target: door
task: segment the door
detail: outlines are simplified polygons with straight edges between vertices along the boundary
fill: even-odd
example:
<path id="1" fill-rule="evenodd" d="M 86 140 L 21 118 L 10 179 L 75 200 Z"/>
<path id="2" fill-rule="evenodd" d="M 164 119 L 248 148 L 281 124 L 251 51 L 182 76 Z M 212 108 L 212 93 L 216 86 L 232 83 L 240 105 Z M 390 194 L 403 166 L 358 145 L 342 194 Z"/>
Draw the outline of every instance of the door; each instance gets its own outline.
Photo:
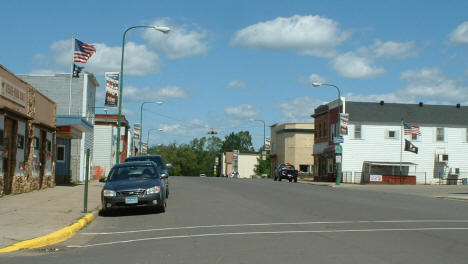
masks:
<path id="1" fill-rule="evenodd" d="M 2 160 L 3 164 L 3 170 L 4 180 L 3 189 L 4 187 L 3 194 L 6 195 L 12 192 L 13 183 L 13 179 L 15 171 L 16 157 L 16 130 L 17 122 L 7 117 L 5 117 L 5 126 L 3 138 Z"/>

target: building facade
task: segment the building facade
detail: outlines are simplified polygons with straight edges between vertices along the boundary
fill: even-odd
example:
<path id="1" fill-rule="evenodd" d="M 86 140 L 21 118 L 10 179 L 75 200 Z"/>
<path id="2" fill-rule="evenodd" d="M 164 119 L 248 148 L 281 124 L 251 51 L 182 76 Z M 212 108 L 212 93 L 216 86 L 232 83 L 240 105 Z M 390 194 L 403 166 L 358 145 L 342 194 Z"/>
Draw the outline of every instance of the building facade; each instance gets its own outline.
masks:
<path id="1" fill-rule="evenodd" d="M 107 174 L 115 163 L 117 131 L 118 115 L 96 114 L 94 122 L 94 152 L 92 162 L 93 160 L 93 174 L 95 178 L 100 178 L 107 175 Z M 130 125 L 123 114 L 121 117 L 121 132 L 122 136 L 120 141 L 121 145 L 120 161 L 123 162 L 129 155 L 128 151 L 130 150 L 129 145 L 130 135 L 129 131 Z"/>
<path id="2" fill-rule="evenodd" d="M 468 151 L 468 107 L 453 105 L 398 104 L 381 102 L 377 103 L 359 102 L 344 102 L 343 111 L 349 114 L 347 135 L 342 135 L 343 139 L 341 159 L 342 163 L 342 178 L 344 182 L 381 183 L 428 183 L 446 183 L 451 179 L 468 178 L 468 159 L 466 155 Z M 329 169 L 322 179 L 333 175 L 337 154 L 333 155 L 333 133 L 328 133 L 329 139 L 326 146 L 317 144 L 313 154 L 318 159 L 323 159 Z M 420 135 L 405 133 L 405 125 L 418 127 Z M 336 116 L 337 103 L 328 104 L 328 109 L 335 109 L 334 114 L 329 110 L 329 116 Z M 336 120 L 329 118 L 330 122 L 329 130 L 335 130 Z M 316 110 L 315 117 L 320 117 Z"/>
<path id="3" fill-rule="evenodd" d="M 270 175 L 273 175 L 273 171 L 275 167 L 281 164 L 288 163 L 294 165 L 296 169 L 305 174 L 312 174 L 314 166 L 313 150 L 314 144 L 314 132 L 315 134 L 314 124 L 310 123 L 287 123 L 285 124 L 275 124 L 271 126 L 271 137 L 270 166 L 271 170 Z"/>
<path id="4" fill-rule="evenodd" d="M 55 163 L 53 158 L 55 154 L 54 148 L 55 140 L 56 103 L 16 76 L 0 64 L 0 178 L 0 196 L 15 193 L 21 193 L 53 186 L 55 182 L 54 175 Z"/>
<path id="5" fill-rule="evenodd" d="M 57 125 L 58 129 L 57 138 L 57 159 L 57 180 L 67 182 L 73 181 L 77 182 L 84 181 L 86 173 L 86 150 L 89 149 L 92 157 L 93 153 L 93 128 L 92 119 L 95 113 L 95 109 L 96 89 L 99 85 L 94 75 L 90 73 L 85 73 L 78 78 L 71 78 L 71 74 L 39 75 L 20 75 L 18 76 L 49 97 L 57 103 Z"/>
<path id="6" fill-rule="evenodd" d="M 261 157 L 259 153 L 251 153 L 243 152 L 237 153 L 231 152 L 227 152 L 222 154 L 222 173 L 230 177 L 245 178 L 253 178 L 256 174 L 254 170 L 255 166 L 257 165 L 258 161 Z M 236 172 L 238 173 L 236 175 L 232 174 Z"/>

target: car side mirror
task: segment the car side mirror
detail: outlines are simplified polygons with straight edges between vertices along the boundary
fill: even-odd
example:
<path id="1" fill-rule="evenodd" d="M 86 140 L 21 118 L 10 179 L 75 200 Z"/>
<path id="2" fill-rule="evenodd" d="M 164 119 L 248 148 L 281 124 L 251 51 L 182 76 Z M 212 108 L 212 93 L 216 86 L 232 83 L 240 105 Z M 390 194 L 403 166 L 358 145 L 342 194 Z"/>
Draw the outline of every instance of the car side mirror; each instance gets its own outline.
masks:
<path id="1" fill-rule="evenodd" d="M 171 163 L 167 163 L 166 166 L 167 168 L 171 168 L 172 166 L 172 164 Z"/>
<path id="2" fill-rule="evenodd" d="M 101 177 L 99 180 L 99 182 L 106 182 L 107 178 L 108 177 Z"/>
<path id="3" fill-rule="evenodd" d="M 169 178 L 167 177 L 169 176 L 165 173 L 163 173 L 159 176 L 163 179 Z"/>

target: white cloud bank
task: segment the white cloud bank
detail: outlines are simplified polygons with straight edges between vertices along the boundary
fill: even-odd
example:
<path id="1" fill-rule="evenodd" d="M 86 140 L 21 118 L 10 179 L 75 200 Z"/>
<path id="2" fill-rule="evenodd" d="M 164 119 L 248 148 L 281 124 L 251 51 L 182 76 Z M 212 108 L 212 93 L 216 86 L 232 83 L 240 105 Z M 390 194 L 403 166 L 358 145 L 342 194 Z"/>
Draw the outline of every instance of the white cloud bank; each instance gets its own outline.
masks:
<path id="1" fill-rule="evenodd" d="M 134 101 L 155 101 L 168 99 L 172 98 L 179 99 L 184 99 L 188 97 L 188 93 L 187 90 L 176 86 L 165 86 L 157 89 L 145 87 L 143 88 L 139 88 L 132 86 L 126 86 L 123 90 L 124 95 L 124 99 Z"/>
<path id="2" fill-rule="evenodd" d="M 468 21 L 465 21 L 456 28 L 455 30 L 451 32 L 450 36 L 450 40 L 452 43 L 461 44 L 468 44 Z"/>
<path id="3" fill-rule="evenodd" d="M 236 107 L 229 107 L 224 110 L 227 115 L 233 117 L 233 118 L 242 119 L 251 118 L 259 114 L 260 111 L 252 105 L 244 104 Z"/>
<path id="4" fill-rule="evenodd" d="M 350 36 L 349 32 L 342 31 L 336 21 L 320 16 L 307 16 L 296 15 L 287 18 L 281 17 L 252 25 L 237 31 L 231 42 L 234 45 L 243 46 L 254 49 L 287 50 L 306 55 L 313 55 L 321 57 L 332 57 L 335 53 L 335 48 Z"/>
<path id="5" fill-rule="evenodd" d="M 334 70 L 342 76 L 347 78 L 360 79 L 371 78 L 376 77 L 384 73 L 385 69 L 381 67 L 373 66 L 373 60 L 367 57 L 359 56 L 352 52 L 349 52 L 338 56 L 331 61 L 331 64 Z"/>
<path id="6" fill-rule="evenodd" d="M 177 59 L 194 56 L 201 54 L 205 54 L 209 49 L 207 38 L 208 38 L 208 31 L 198 26 L 188 25 L 174 25 L 170 19 L 165 18 L 154 21 L 153 25 L 163 26 L 162 25 L 170 27 L 171 31 L 166 34 L 164 34 L 153 29 L 149 29 L 145 30 L 143 37 L 149 44 L 150 47 L 156 50 L 165 52 L 169 59 Z"/>

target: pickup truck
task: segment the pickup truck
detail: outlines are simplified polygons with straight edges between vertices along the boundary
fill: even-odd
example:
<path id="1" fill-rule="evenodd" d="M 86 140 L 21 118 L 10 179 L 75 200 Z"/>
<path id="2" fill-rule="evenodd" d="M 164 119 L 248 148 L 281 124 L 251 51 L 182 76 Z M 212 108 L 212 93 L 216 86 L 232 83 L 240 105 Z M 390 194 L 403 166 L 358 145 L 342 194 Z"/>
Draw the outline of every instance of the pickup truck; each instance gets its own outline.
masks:
<path id="1" fill-rule="evenodd" d="M 289 181 L 290 182 L 295 181 L 293 182 L 297 182 L 298 172 L 299 171 L 295 169 L 293 165 L 287 163 L 285 164 L 281 164 L 274 168 L 274 181 L 280 181 L 283 179 L 288 179 Z"/>

